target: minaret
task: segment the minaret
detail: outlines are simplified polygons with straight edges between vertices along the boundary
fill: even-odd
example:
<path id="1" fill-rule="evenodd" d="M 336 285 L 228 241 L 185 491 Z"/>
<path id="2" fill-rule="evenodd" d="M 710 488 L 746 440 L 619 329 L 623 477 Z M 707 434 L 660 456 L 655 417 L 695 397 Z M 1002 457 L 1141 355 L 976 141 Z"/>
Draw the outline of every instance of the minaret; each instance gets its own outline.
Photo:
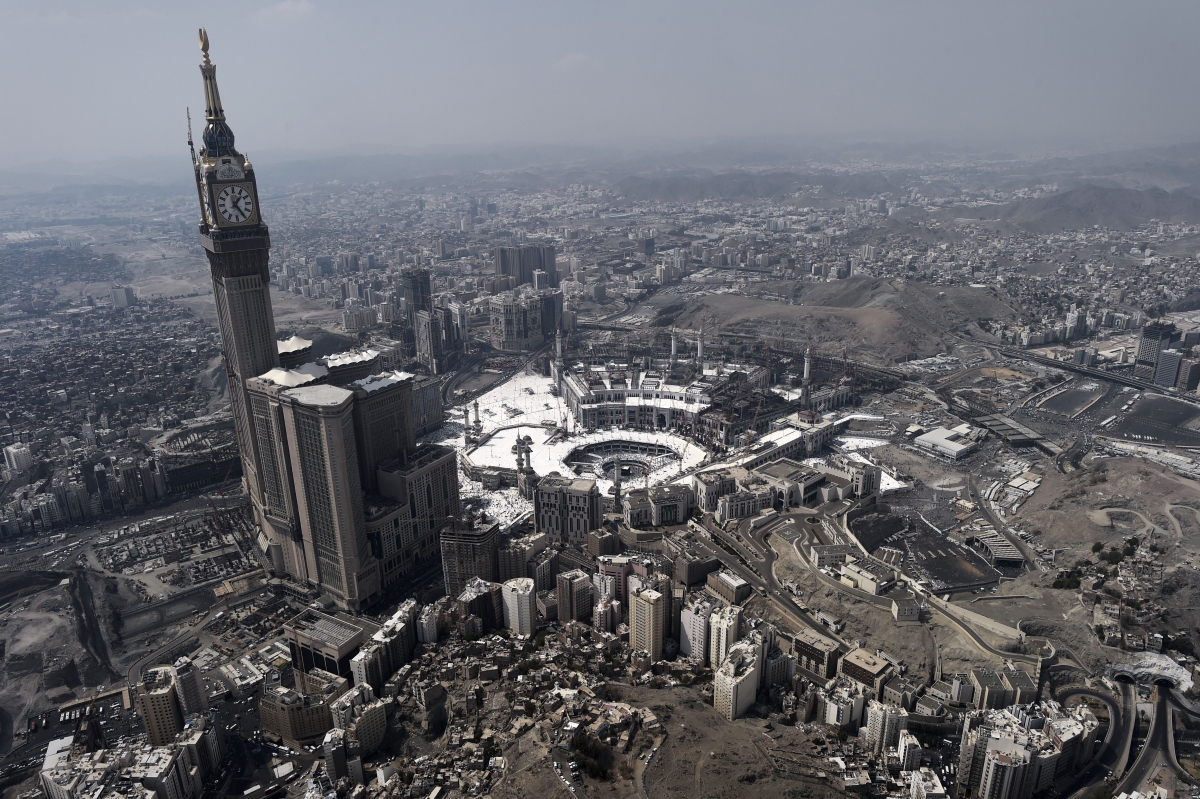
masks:
<path id="1" fill-rule="evenodd" d="M 673 368 L 675 364 L 677 356 L 677 331 L 672 327 L 671 334 L 670 364 Z"/>
<path id="2" fill-rule="evenodd" d="M 206 123 L 198 156 L 193 151 L 193 163 L 200 208 L 199 234 L 209 262 L 231 407 L 243 469 L 243 478 L 256 522 L 261 526 L 269 544 L 269 553 L 275 571 L 300 574 L 303 557 L 300 528 L 288 498 L 294 492 L 284 464 L 277 462 L 277 448 L 269 438 L 269 429 L 258 431 L 245 381 L 280 366 L 269 288 L 269 232 L 261 217 L 256 180 L 252 164 L 235 149 L 234 134 L 227 123 L 217 84 L 216 68 L 209 58 L 209 41 L 204 28 L 199 30 L 199 42 L 203 55 L 200 67 L 204 90 Z"/>
<path id="3" fill-rule="evenodd" d="M 703 330 L 703 326 L 701 326 L 697 338 L 697 360 L 702 369 L 703 366 L 704 352 Z"/>
<path id="4" fill-rule="evenodd" d="M 803 372 L 802 384 L 806 386 L 810 383 L 811 351 L 811 345 L 805 349 L 804 369 Z"/>
<path id="5" fill-rule="evenodd" d="M 556 361 L 561 365 L 563 358 L 563 352 L 562 333 L 561 328 L 556 330 L 555 343 Z"/>
<path id="6" fill-rule="evenodd" d="M 614 513 L 618 514 L 622 513 L 621 485 L 622 473 L 622 463 L 618 454 L 615 464 L 614 482 L 613 486 L 614 496 L 614 503 L 613 507 Z"/>

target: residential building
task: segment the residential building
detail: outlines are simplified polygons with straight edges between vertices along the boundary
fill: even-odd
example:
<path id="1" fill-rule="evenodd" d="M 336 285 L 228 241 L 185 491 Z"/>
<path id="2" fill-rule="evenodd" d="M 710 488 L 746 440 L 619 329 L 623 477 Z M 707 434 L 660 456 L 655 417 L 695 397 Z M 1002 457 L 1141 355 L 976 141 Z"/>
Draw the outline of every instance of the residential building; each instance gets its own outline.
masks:
<path id="1" fill-rule="evenodd" d="M 503 582 L 503 611 L 505 627 L 514 635 L 529 636 L 533 635 L 536 618 L 536 593 L 534 581 L 526 577 L 518 577 Z"/>
<path id="2" fill-rule="evenodd" d="M 663 644 L 668 627 L 670 597 L 650 588 L 632 593 L 629 610 L 630 628 L 630 647 L 635 651 L 647 652 L 652 663 L 662 659 Z"/>
<path id="3" fill-rule="evenodd" d="M 441 532 L 441 554 L 446 591 L 448 596 L 457 597 L 465 588 L 470 579 L 477 577 L 490 582 L 496 582 L 498 578 L 498 562 L 500 546 L 500 531 L 497 523 L 478 518 L 464 520 Z"/>
<path id="4" fill-rule="evenodd" d="M 758 647 L 747 641 L 739 641 L 732 646 L 720 667 L 714 672 L 713 683 L 713 695 L 714 709 L 727 720 L 733 720 L 741 717 L 754 702 L 756 698 L 760 680 L 761 657 Z"/>

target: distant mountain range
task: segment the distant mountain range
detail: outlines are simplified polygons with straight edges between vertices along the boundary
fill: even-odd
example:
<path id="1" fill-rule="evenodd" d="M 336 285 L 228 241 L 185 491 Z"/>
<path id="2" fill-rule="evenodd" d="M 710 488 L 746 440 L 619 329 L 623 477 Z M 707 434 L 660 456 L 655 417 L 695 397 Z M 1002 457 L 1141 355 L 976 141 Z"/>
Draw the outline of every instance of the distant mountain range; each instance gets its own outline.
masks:
<path id="1" fill-rule="evenodd" d="M 1036 233 L 1052 233 L 1067 229 L 1082 229 L 1096 225 L 1116 229 L 1129 229 L 1146 223 L 1153 219 L 1164 222 L 1183 223 L 1200 223 L 1200 200 L 1180 190 L 1171 192 L 1158 188 L 1143 190 L 1109 187 L 1087 184 L 1071 190 L 1037 199 L 1019 200 L 1001 207 L 997 218 Z"/>

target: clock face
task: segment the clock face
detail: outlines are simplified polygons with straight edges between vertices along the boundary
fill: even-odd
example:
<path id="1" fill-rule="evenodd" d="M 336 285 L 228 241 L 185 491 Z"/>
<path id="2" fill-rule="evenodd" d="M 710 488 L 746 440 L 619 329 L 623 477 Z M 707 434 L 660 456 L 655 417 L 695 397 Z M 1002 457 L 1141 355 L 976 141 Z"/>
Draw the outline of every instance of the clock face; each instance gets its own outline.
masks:
<path id="1" fill-rule="evenodd" d="M 241 186 L 233 185 L 223 188 L 217 197 L 217 207 L 222 217 L 233 224 L 242 223 L 250 219 L 254 210 L 253 200 L 249 192 Z"/>

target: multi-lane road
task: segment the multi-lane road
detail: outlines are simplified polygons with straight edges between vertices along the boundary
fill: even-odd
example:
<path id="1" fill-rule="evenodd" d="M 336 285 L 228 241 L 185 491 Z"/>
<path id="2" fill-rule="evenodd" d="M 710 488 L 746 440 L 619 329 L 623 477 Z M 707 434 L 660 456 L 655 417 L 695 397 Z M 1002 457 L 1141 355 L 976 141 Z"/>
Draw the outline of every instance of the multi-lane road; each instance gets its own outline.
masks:
<path id="1" fill-rule="evenodd" d="M 1057 692 L 1056 697 L 1061 703 L 1074 696 L 1085 696 L 1103 702 L 1108 706 L 1110 722 L 1108 734 L 1091 761 L 1069 786 L 1061 792 L 1063 796 L 1070 797 L 1105 779 L 1111 774 L 1120 775 L 1127 765 L 1136 724 L 1136 688 L 1133 684 L 1120 682 L 1120 697 L 1114 697 L 1108 693 L 1086 688 L 1068 688 Z"/>
<path id="2" fill-rule="evenodd" d="M 1142 748 L 1132 766 L 1114 790 L 1114 794 L 1136 790 L 1142 786 L 1163 768 L 1177 769 L 1172 753 L 1173 747 L 1170 740 L 1172 735 L 1171 725 L 1172 715 L 1169 705 L 1170 692 L 1164 685 L 1156 686 L 1156 699 L 1148 733 Z"/>

